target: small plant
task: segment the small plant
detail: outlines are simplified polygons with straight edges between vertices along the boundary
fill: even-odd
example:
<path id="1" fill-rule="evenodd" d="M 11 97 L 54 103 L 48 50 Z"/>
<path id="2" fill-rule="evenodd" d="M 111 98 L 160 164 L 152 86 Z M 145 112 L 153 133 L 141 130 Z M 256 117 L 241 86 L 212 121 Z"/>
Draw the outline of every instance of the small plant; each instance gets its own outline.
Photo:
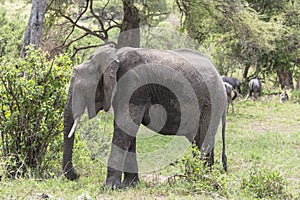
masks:
<path id="1" fill-rule="evenodd" d="M 215 192 L 222 196 L 227 196 L 226 182 L 226 178 L 225 174 L 222 174 L 222 168 L 219 169 L 213 168 L 217 166 L 215 165 L 211 168 L 207 166 L 206 161 L 202 159 L 202 154 L 197 147 L 191 147 L 190 151 L 194 155 L 189 154 L 185 155 L 182 159 L 179 164 L 182 172 L 183 171 L 186 183 L 186 188 L 188 188 L 190 192 L 201 192 L 206 193 Z"/>
<path id="2" fill-rule="evenodd" d="M 300 103 L 300 90 L 293 90 L 288 93 L 288 94 L 290 97 L 290 101 L 294 103 Z"/>
<path id="3" fill-rule="evenodd" d="M 4 59 L 0 66 L 0 94 L 1 98 L 0 107 L 0 153 L 2 161 L 0 162 L 5 163 L 5 168 L 8 175 L 13 176 L 23 175 L 32 168 L 40 168 L 44 157 L 50 143 L 53 151 L 59 147 L 61 147 L 61 143 L 57 142 L 58 137 L 62 130 L 62 115 L 66 98 L 66 85 L 69 81 L 71 64 L 69 57 L 65 55 L 61 55 L 49 61 L 46 59 L 46 55 L 40 51 L 29 47 L 26 59 Z"/>
<path id="4" fill-rule="evenodd" d="M 279 171 L 275 170 L 276 171 L 266 169 L 263 169 L 259 170 L 255 170 L 250 173 L 249 177 L 245 178 L 243 178 L 241 188 L 247 192 L 248 193 L 252 194 L 253 197 L 258 198 L 270 198 L 287 199 L 291 197 L 288 193 L 286 187 L 287 189 L 287 183 L 282 176 Z"/>

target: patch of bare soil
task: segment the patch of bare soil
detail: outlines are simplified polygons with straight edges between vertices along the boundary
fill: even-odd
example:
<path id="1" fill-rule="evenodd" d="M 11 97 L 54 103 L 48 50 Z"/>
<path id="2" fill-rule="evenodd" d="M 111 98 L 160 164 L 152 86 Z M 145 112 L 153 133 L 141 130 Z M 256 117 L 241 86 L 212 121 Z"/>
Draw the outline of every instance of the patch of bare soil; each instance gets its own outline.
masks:
<path id="1" fill-rule="evenodd" d="M 289 134 L 295 132 L 299 132 L 300 130 L 300 122 L 298 121 L 293 121 L 287 122 L 282 120 L 282 118 L 271 118 L 263 121 L 257 121 L 249 123 L 247 126 L 249 129 L 250 130 L 260 133 L 273 132 L 284 133 Z"/>
<path id="2" fill-rule="evenodd" d="M 156 174 L 142 174 L 141 177 L 143 180 L 149 183 L 156 183 L 160 184 L 166 182 L 167 182 L 169 177 L 167 176 Z"/>

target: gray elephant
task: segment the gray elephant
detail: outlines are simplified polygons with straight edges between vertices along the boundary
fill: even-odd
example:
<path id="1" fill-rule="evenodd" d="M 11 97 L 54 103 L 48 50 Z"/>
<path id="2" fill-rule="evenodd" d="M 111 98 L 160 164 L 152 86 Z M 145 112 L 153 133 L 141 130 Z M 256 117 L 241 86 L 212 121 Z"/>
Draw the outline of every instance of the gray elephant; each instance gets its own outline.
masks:
<path id="1" fill-rule="evenodd" d="M 136 184 L 139 180 L 136 156 L 136 136 L 138 129 L 141 124 L 163 135 L 178 135 L 185 136 L 190 143 L 195 143 L 203 154 L 203 158 L 206 158 L 209 165 L 213 165 L 215 136 L 220 122 L 222 120 L 222 138 L 223 142 L 222 161 L 224 169 L 228 169 L 225 152 L 225 128 L 227 99 L 222 79 L 209 59 L 197 52 L 188 49 L 174 50 L 160 50 L 124 47 L 120 49 L 116 49 L 108 44 L 95 51 L 89 60 L 75 67 L 69 88 L 69 92 L 64 114 L 64 129 L 63 168 L 66 178 L 73 180 L 79 177 L 78 172 L 72 166 L 72 152 L 74 140 L 74 133 L 80 117 L 87 108 L 89 118 L 93 118 L 101 110 L 108 111 L 112 105 L 114 113 L 114 130 L 112 144 L 108 164 L 105 185 L 115 187 L 124 187 Z M 124 172 L 123 182 L 120 180 Z"/>
<path id="2" fill-rule="evenodd" d="M 251 98 L 253 95 L 255 100 L 256 99 L 261 95 L 262 87 L 261 82 L 259 78 L 254 78 L 250 80 L 249 83 L 248 94 L 247 98 Z"/>
<path id="3" fill-rule="evenodd" d="M 224 84 L 227 96 L 228 104 L 227 113 L 229 109 L 229 104 L 231 104 L 232 108 L 232 113 L 234 113 L 234 107 L 233 102 L 236 98 L 238 94 L 237 93 L 234 89 L 232 85 L 226 82 L 224 82 Z"/>
<path id="4" fill-rule="evenodd" d="M 237 94 L 241 94 L 241 87 L 240 89 L 241 85 L 241 82 L 236 78 L 226 77 L 228 76 L 222 75 L 222 79 L 223 81 L 228 83 L 233 86 L 233 88 L 239 93 Z"/>

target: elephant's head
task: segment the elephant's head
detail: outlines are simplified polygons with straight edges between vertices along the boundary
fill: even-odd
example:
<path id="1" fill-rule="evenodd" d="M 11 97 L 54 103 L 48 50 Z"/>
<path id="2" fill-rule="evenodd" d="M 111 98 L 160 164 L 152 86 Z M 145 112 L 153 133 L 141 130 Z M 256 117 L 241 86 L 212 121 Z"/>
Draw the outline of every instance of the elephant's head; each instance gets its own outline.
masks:
<path id="1" fill-rule="evenodd" d="M 116 84 L 117 80 L 116 74 L 119 66 L 119 62 L 116 54 L 118 50 L 109 45 L 105 46 L 100 48 L 93 53 L 89 60 L 75 67 L 69 90 L 68 99 L 64 114 L 64 154 L 63 167 L 67 177 L 70 179 L 74 179 L 72 165 L 72 151 L 74 139 L 73 135 L 81 115 L 82 115 L 87 107 L 89 118 L 93 118 L 99 110 L 103 109 L 104 111 L 108 111 L 110 109 L 113 90 Z"/>
<path id="2" fill-rule="evenodd" d="M 119 62 L 117 58 L 116 52 L 117 50 L 109 45 L 104 46 L 95 51 L 89 60 L 76 67 L 75 70 L 76 70 L 75 77 L 72 88 L 72 111 L 73 117 L 75 121 L 73 128 L 69 135 L 70 138 L 74 131 L 79 120 L 80 115 L 84 113 L 86 107 L 88 111 L 89 118 L 95 117 L 97 111 L 101 109 L 105 111 L 109 110 L 111 106 L 111 101 L 113 90 L 116 84 L 117 80 L 116 74 L 119 66 Z M 96 94 L 101 96 L 98 98 L 96 98 Z M 97 89 L 101 91 L 97 92 Z"/>

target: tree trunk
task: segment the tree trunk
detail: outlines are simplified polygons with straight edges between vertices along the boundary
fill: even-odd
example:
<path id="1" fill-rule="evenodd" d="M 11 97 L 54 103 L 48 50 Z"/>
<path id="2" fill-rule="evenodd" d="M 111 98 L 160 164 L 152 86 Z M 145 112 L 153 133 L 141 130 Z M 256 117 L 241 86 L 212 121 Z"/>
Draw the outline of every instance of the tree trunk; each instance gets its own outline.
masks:
<path id="1" fill-rule="evenodd" d="M 124 16 L 120 33 L 118 40 L 118 48 L 121 48 L 127 46 L 135 47 L 139 47 L 140 43 L 140 32 L 139 28 L 140 24 L 139 12 L 137 8 L 134 5 L 134 0 L 123 0 L 122 3 L 123 1 Z"/>
<path id="2" fill-rule="evenodd" d="M 281 87 L 281 89 L 284 89 L 286 87 L 289 89 L 294 89 L 293 82 L 293 78 L 292 73 L 291 71 L 287 71 L 283 69 L 279 69 L 278 68 L 277 73 Z"/>
<path id="3" fill-rule="evenodd" d="M 243 81 L 246 80 L 247 80 L 248 73 L 250 66 L 250 64 L 247 64 L 244 69 L 243 74 Z"/>
<path id="4" fill-rule="evenodd" d="M 25 54 L 26 46 L 33 44 L 35 48 L 38 48 L 40 41 L 45 14 L 46 12 L 47 0 L 32 0 L 32 5 L 31 12 L 26 31 L 25 32 L 24 39 L 21 51 L 21 56 L 25 58 Z"/>
<path id="5" fill-rule="evenodd" d="M 299 90 L 300 90 L 300 75 L 299 73 L 297 80 L 296 89 Z"/>

